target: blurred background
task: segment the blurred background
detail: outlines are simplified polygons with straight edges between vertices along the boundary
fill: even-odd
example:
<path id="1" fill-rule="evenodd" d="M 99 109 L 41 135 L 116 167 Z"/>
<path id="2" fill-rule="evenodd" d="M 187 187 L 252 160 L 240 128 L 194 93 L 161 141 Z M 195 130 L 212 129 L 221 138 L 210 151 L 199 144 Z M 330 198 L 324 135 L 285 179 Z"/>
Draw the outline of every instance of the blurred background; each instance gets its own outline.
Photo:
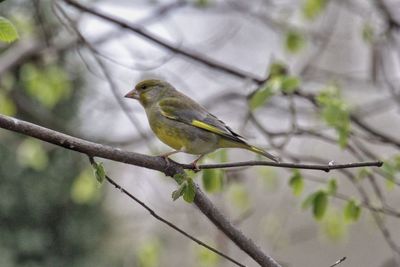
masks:
<path id="1" fill-rule="evenodd" d="M 380 1 L 350 0 L 250 0 L 185 0 L 181 1 L 127 0 L 79 1 L 82 5 L 120 21 L 131 23 L 129 29 L 73 6 L 62 0 L 2 1 L 0 7 L 0 113 L 15 117 L 81 138 L 135 152 L 156 155 L 171 151 L 151 134 L 144 111 L 137 102 L 122 97 L 144 78 L 161 78 L 202 104 L 251 142 L 282 158 L 286 162 L 330 164 L 378 160 L 385 162 L 382 168 L 363 168 L 326 172 L 257 167 L 202 171 L 192 176 L 214 203 L 233 223 L 284 266 L 330 266 L 343 257 L 348 257 L 340 266 L 400 266 L 400 189 L 400 123 L 399 115 L 400 93 L 400 2 L 393 0 Z M 107 184 L 98 184 L 86 156 L 0 129 L 0 266 L 136 266 L 140 267 L 175 266 L 215 267 L 232 266 L 229 262 L 192 242 L 153 218 L 147 211 Z M 180 199 L 174 202 L 170 195 L 177 186 L 173 180 L 154 171 L 100 159 L 111 177 L 163 217 L 248 266 L 259 266 L 228 239 L 194 206 Z M 205 158 L 204 163 L 232 162 L 259 158 L 245 150 L 219 150 Z M 191 155 L 179 154 L 172 158 L 186 164 L 194 159 Z"/>

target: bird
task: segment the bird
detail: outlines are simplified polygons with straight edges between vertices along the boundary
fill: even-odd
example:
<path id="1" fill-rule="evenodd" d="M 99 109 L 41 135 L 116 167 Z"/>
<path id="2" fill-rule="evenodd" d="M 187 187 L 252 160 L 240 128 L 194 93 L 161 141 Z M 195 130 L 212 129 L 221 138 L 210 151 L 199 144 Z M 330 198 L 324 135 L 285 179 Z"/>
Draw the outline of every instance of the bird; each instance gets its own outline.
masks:
<path id="1" fill-rule="evenodd" d="M 262 149 L 248 143 L 245 138 L 235 132 L 221 120 L 212 114 L 204 107 L 189 97 L 175 89 L 171 84 L 165 81 L 157 79 L 148 79 L 140 82 L 130 91 L 124 97 L 138 100 L 145 110 L 150 127 L 156 136 L 165 144 L 174 149 L 173 151 L 161 155 L 168 163 L 168 157 L 176 153 L 182 152 L 199 156 L 191 163 L 194 170 L 199 170 L 197 163 L 205 155 L 221 148 L 239 148 L 248 150 L 261 155 L 275 162 L 279 162 L 278 158 Z"/>

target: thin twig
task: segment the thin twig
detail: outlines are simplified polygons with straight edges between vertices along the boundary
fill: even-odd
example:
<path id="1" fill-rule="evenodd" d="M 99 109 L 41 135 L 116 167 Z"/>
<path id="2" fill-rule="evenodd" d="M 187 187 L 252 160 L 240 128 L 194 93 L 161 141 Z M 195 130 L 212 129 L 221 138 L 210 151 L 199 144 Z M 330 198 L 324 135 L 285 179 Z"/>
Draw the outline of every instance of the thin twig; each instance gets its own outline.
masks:
<path id="1" fill-rule="evenodd" d="M 336 164 L 331 164 L 333 165 L 328 164 L 324 165 L 325 164 L 309 164 L 287 163 L 282 162 L 260 161 L 246 161 L 242 162 L 238 162 L 215 164 L 205 164 L 197 166 L 200 169 L 213 169 L 230 168 L 248 166 L 265 166 L 285 168 L 300 169 L 320 170 L 322 171 L 329 172 L 330 170 L 341 169 L 357 168 L 362 167 L 381 167 L 383 163 L 382 161 L 360 162 L 356 163 Z M 182 164 L 183 168 L 188 169 L 195 169 L 191 164 Z"/>
<path id="2" fill-rule="evenodd" d="M 57 3 L 56 5 L 58 10 L 64 17 L 68 22 L 70 27 L 74 32 L 80 40 L 83 45 L 88 48 L 89 51 L 92 55 L 104 76 L 109 86 L 111 92 L 114 98 L 123 112 L 131 123 L 132 125 L 138 132 L 148 145 L 150 144 L 149 140 L 150 140 L 149 136 L 145 134 L 144 130 L 140 126 L 140 124 L 137 118 L 133 114 L 129 112 L 129 108 L 126 104 L 121 98 L 118 91 L 117 85 L 110 72 L 110 70 L 103 60 L 99 57 L 99 53 L 95 47 L 88 41 L 86 39 L 82 34 L 77 28 L 70 17 L 66 13 Z"/>
<path id="3" fill-rule="evenodd" d="M 126 151 L 77 138 L 24 121 L 0 114 L 0 128 L 6 129 L 39 139 L 46 142 L 94 157 L 99 157 L 150 169 L 159 171 L 171 177 L 184 171 L 181 165 L 172 160 L 167 161 L 162 157 L 155 157 Z M 279 267 L 280 265 L 271 257 L 265 253 L 250 239 L 244 235 L 241 231 L 234 227 L 230 221 L 221 213 L 200 189 L 196 187 L 194 203 L 207 218 L 241 249 L 255 261 L 262 266 L 269 267 Z"/>
<path id="4" fill-rule="evenodd" d="M 239 78 L 250 79 L 260 84 L 265 80 L 245 71 L 234 68 L 223 63 L 217 61 L 209 57 L 191 49 L 180 47 L 178 47 L 167 40 L 159 36 L 152 33 L 141 26 L 128 22 L 92 8 L 86 6 L 76 2 L 72 0 L 64 0 L 64 2 L 84 12 L 88 13 L 124 28 L 129 30 L 164 48 L 170 51 L 187 57 L 203 64 L 210 67 L 230 74 L 235 76 Z"/>
<path id="5" fill-rule="evenodd" d="M 332 267 L 333 267 L 338 265 L 347 259 L 345 258 L 347 257 L 344 257 L 342 258 L 337 261 L 332 265 L 329 266 Z"/>
<path id="6" fill-rule="evenodd" d="M 150 213 L 151 216 L 165 224 L 171 228 L 185 236 L 191 240 L 215 253 L 237 265 L 242 267 L 246 266 L 242 264 L 225 254 L 210 246 L 183 230 L 178 227 L 171 222 L 165 219 L 159 215 L 152 209 L 142 201 L 129 192 L 107 175 L 105 177 L 108 182 L 121 192 L 136 202 Z M 96 163 L 93 157 L 89 156 L 90 163 L 93 165 Z"/>

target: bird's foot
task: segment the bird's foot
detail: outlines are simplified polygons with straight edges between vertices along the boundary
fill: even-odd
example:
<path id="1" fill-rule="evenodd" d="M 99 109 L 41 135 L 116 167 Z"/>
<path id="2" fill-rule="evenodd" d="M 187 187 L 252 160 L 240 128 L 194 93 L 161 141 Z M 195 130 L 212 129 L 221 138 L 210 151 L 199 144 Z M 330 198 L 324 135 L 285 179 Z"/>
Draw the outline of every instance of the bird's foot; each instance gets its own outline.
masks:
<path id="1" fill-rule="evenodd" d="M 192 167 L 192 170 L 195 172 L 199 172 L 201 170 L 198 165 L 198 163 L 200 160 L 204 155 L 200 155 L 198 158 L 191 163 Z"/>
<path id="2" fill-rule="evenodd" d="M 159 157 L 161 157 L 165 160 L 167 167 L 166 165 L 167 170 L 170 166 L 171 164 L 169 157 L 170 156 L 179 152 L 181 151 L 173 151 L 171 152 L 170 152 L 159 155 Z"/>
<path id="3" fill-rule="evenodd" d="M 161 157 L 165 160 L 166 164 L 166 168 L 168 169 L 169 168 L 171 163 L 170 164 L 170 160 L 168 156 L 169 155 L 160 155 L 160 157 Z"/>
<path id="4" fill-rule="evenodd" d="M 193 166 L 190 168 L 196 173 L 200 171 L 201 170 L 198 165 L 197 162 L 193 162 L 189 165 Z"/>
<path id="5" fill-rule="evenodd" d="M 166 165 L 166 170 L 168 170 L 171 165 L 171 160 L 169 159 L 169 155 L 170 156 L 177 153 L 182 152 L 179 150 L 175 150 L 173 151 L 159 155 L 159 157 L 160 157 L 164 159 L 167 166 Z"/>

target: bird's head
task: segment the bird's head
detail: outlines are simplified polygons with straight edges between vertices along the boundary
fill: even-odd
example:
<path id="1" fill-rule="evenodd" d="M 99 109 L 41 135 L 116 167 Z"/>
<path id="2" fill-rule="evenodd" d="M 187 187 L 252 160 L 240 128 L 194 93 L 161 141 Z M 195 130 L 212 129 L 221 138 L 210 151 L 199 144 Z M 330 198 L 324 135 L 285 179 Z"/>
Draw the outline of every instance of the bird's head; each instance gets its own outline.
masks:
<path id="1" fill-rule="evenodd" d="M 132 90 L 125 95 L 126 98 L 132 98 L 137 100 L 145 107 L 151 105 L 160 99 L 164 94 L 164 93 L 172 88 L 170 84 L 164 81 L 160 80 L 152 79 L 148 79 L 150 80 L 145 80 L 138 83 L 133 90 Z"/>

